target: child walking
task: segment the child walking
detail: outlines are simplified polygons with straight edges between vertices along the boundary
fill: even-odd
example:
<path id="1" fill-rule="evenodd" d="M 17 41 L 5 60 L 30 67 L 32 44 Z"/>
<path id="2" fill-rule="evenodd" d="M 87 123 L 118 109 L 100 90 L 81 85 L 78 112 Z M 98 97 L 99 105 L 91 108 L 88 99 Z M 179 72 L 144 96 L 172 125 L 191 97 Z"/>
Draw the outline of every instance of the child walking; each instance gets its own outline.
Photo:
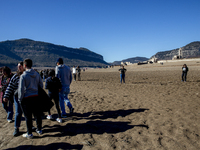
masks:
<path id="1" fill-rule="evenodd" d="M 58 118 L 56 120 L 57 122 L 62 123 L 61 114 L 60 108 L 59 105 L 59 91 L 61 90 L 62 86 L 60 80 L 56 77 L 55 76 L 55 72 L 54 70 L 50 70 L 49 75 L 48 73 L 49 77 L 46 80 L 45 85 L 45 89 L 48 89 L 48 94 L 51 100 L 54 99 L 55 104 L 58 114 Z M 51 114 L 49 109 L 47 119 L 52 119 L 52 118 Z"/>

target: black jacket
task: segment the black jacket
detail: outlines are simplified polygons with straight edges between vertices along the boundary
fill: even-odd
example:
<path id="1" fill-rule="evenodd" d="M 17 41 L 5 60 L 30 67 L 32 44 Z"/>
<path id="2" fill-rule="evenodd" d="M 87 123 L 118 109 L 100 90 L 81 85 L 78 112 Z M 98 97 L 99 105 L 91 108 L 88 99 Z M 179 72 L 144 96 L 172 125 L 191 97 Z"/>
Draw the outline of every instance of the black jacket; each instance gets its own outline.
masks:
<path id="1" fill-rule="evenodd" d="M 58 94 L 59 93 L 59 89 L 63 88 L 62 87 L 60 80 L 56 77 L 55 76 L 52 80 L 52 77 L 48 77 L 46 80 L 45 87 L 45 89 L 48 89 L 50 95 L 51 94 Z"/>
<path id="2" fill-rule="evenodd" d="M 182 71 L 183 73 L 187 73 L 189 70 L 187 66 L 186 68 L 185 67 L 182 67 Z M 185 68 L 185 69 L 184 69 Z"/>

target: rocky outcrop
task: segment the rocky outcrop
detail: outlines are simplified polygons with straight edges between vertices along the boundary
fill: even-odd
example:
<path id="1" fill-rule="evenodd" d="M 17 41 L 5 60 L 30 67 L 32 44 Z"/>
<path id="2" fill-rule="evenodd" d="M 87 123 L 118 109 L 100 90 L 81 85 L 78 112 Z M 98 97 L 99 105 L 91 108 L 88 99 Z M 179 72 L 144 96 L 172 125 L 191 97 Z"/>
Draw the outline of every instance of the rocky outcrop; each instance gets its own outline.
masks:
<path id="1" fill-rule="evenodd" d="M 181 48 L 182 50 L 182 58 L 189 58 L 196 57 L 200 57 L 200 43 L 198 40 L 197 42 L 193 42 Z M 176 49 L 175 49 L 167 51 L 159 52 L 152 56 L 150 59 L 154 57 L 158 58 L 160 60 L 171 60 L 175 55 L 179 55 L 179 48 L 178 48 Z"/>
<path id="2" fill-rule="evenodd" d="M 71 48 L 59 45 L 55 45 L 50 43 L 43 42 L 30 40 L 31 39 L 20 39 L 18 40 L 0 42 L 0 52 L 1 50 L 0 59 L 0 63 L 5 64 L 13 64 L 23 60 L 26 58 L 29 58 L 33 60 L 34 64 L 34 66 L 48 67 L 55 66 L 55 63 L 56 59 L 60 57 L 64 59 L 64 63 L 68 65 L 69 66 L 78 66 L 76 65 L 83 66 L 104 66 L 109 64 L 103 60 L 103 56 L 93 52 L 85 48 Z"/>
<path id="3" fill-rule="evenodd" d="M 136 63 L 146 61 L 149 59 L 145 57 L 132 57 L 134 58 L 130 58 L 119 61 L 115 61 L 112 63 L 109 64 L 114 65 L 121 65 L 121 61 L 122 62 L 126 63 L 124 62 Z"/>

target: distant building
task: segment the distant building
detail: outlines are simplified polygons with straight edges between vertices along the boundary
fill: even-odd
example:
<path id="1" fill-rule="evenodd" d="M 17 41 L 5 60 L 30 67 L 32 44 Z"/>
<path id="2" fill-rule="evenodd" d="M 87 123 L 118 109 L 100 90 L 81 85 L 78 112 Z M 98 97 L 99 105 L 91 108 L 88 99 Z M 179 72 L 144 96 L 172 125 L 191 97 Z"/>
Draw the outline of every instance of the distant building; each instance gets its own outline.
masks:
<path id="1" fill-rule="evenodd" d="M 159 59 L 154 56 L 153 58 L 148 61 L 150 62 L 157 63 L 158 60 Z"/>
<path id="2" fill-rule="evenodd" d="M 134 63 L 126 62 L 121 62 L 121 65 L 132 65 Z"/>
<path id="3" fill-rule="evenodd" d="M 178 53 L 178 55 L 175 55 L 172 59 L 172 60 L 181 59 L 182 57 L 182 48 L 180 46 Z"/>

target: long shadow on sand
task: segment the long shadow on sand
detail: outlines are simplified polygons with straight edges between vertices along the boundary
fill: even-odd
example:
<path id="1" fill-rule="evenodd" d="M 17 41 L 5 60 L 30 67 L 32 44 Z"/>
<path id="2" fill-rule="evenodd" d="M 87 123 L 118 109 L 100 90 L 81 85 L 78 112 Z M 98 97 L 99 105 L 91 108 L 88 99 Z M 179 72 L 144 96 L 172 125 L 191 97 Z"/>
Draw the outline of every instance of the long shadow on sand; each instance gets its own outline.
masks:
<path id="1" fill-rule="evenodd" d="M 125 132 L 125 131 L 135 127 L 140 127 L 148 129 L 149 128 L 148 125 L 138 124 L 140 125 L 129 125 L 130 122 L 121 122 L 103 121 L 89 121 L 85 123 L 76 124 L 78 123 L 69 123 L 64 126 L 56 125 L 49 127 L 51 126 L 45 126 L 43 130 L 44 133 L 51 133 L 56 132 L 56 134 L 46 134 L 41 137 L 53 137 L 70 136 L 74 136 L 80 134 L 89 134 L 87 133 L 95 134 L 99 134 L 108 133 L 113 134 L 121 132 Z"/>
<path id="2" fill-rule="evenodd" d="M 132 122 L 108 121 L 100 120 L 97 120 L 93 121 L 89 121 L 85 123 L 68 123 L 64 126 L 57 125 L 51 126 L 44 126 L 43 131 L 45 133 L 51 133 L 56 132 L 56 134 L 44 134 L 43 137 L 51 137 L 70 136 L 74 136 L 78 134 L 85 134 L 89 133 L 96 134 L 110 133 L 113 134 L 121 132 L 124 132 L 132 128 L 136 127 L 140 127 L 148 129 L 149 128 L 148 125 L 141 124 L 135 125 L 128 125 Z M 81 119 L 100 119 L 115 118 L 120 117 L 118 116 L 124 117 L 132 113 L 137 112 L 143 112 L 149 109 L 131 109 L 129 110 L 124 110 L 112 111 L 89 113 L 79 114 L 75 114 L 76 116 L 81 117 L 83 118 Z"/>
<path id="3" fill-rule="evenodd" d="M 83 145 L 71 145 L 67 143 L 51 143 L 53 144 L 45 145 L 34 146 L 32 145 L 24 145 L 13 148 L 5 149 L 8 150 L 56 150 L 60 149 L 64 150 L 73 149 L 81 150 L 83 147 Z"/>
<path id="4" fill-rule="evenodd" d="M 106 111 L 94 112 L 82 113 L 84 114 L 77 113 L 73 113 L 73 118 L 77 119 L 75 120 L 84 119 L 102 119 L 115 118 L 120 117 L 118 116 L 124 117 L 133 113 L 145 112 L 143 111 L 148 110 L 150 109 L 146 109 L 140 108 L 142 109 L 134 109 L 124 110 L 110 111 Z"/>

